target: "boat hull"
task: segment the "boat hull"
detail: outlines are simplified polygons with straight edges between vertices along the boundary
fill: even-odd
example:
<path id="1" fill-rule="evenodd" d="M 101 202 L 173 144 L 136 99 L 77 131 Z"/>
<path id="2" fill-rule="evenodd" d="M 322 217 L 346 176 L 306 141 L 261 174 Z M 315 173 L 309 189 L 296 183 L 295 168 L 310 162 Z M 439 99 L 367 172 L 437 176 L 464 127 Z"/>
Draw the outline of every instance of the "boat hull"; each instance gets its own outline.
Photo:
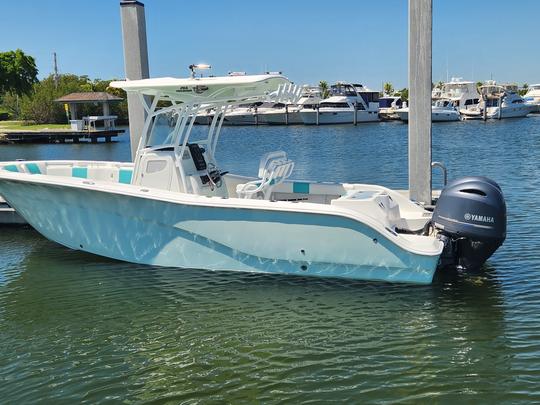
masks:
<path id="1" fill-rule="evenodd" d="M 322 109 L 319 111 L 318 124 L 352 124 L 354 121 L 354 112 L 352 109 L 340 110 L 334 110 L 336 111 Z M 357 123 L 366 122 L 374 122 L 379 121 L 378 111 L 371 111 L 359 110 L 357 113 Z M 303 123 L 307 125 L 317 125 L 317 111 L 313 110 L 308 111 L 301 111 L 300 113 Z"/>
<path id="2" fill-rule="evenodd" d="M 460 116 L 459 112 L 455 111 L 433 111 L 432 109 L 431 120 L 433 122 L 445 122 L 458 121 L 460 120 Z M 400 120 L 404 121 L 408 121 L 409 115 L 408 117 L 409 112 L 408 110 L 404 111 L 400 110 L 397 110 L 396 113 Z"/>
<path id="3" fill-rule="evenodd" d="M 520 104 L 522 105 L 507 107 L 502 106 L 502 110 L 500 107 L 488 107 L 487 112 L 487 118 L 492 119 L 516 118 L 525 117 L 533 111 L 534 107 L 524 104 Z"/>
<path id="4" fill-rule="evenodd" d="M 313 213 L 231 207 L 205 206 L 206 196 L 196 200 L 204 203 L 190 204 L 162 200 L 154 197 L 128 195 L 127 190 L 140 188 L 133 186 L 123 186 L 123 191 L 105 191 L 67 185 L 0 178 L 0 192 L 25 220 L 47 238 L 70 248 L 124 261 L 143 264 L 174 267 L 273 273 L 426 284 L 431 282 L 441 253 L 428 255 L 414 253 L 393 242 L 388 235 L 384 235 L 363 223 L 346 217 Z"/>
<path id="5" fill-rule="evenodd" d="M 225 125 L 255 125 L 259 124 L 258 119 L 254 113 L 246 113 L 244 114 L 226 114 L 223 123 Z"/>
<path id="6" fill-rule="evenodd" d="M 303 124 L 299 111 L 292 111 L 288 113 L 288 118 L 287 115 L 284 111 L 281 112 L 269 112 L 263 113 L 259 115 L 259 123 L 263 124 L 274 125 L 292 125 Z"/>

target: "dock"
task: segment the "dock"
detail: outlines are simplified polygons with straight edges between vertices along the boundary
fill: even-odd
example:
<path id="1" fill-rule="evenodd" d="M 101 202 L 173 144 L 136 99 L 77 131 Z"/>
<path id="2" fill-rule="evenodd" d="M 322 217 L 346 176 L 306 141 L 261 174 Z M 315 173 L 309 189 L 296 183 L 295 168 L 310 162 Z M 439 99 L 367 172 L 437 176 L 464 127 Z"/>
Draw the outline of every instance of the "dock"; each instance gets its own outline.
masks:
<path id="1" fill-rule="evenodd" d="M 74 143 L 86 142 L 93 143 L 97 143 L 100 141 L 108 143 L 112 141 L 116 137 L 125 132 L 124 130 L 116 129 L 105 129 L 92 131 L 82 130 L 57 130 L 35 131 L 22 131 L 8 130 L 0 132 L 0 143 L 8 144 L 23 143 L 65 143 L 69 142 Z"/>
<path id="2" fill-rule="evenodd" d="M 22 217 L 16 213 L 16 211 L 7 204 L 4 199 L 0 195 L 0 225 L 25 225 L 26 221 Z"/>

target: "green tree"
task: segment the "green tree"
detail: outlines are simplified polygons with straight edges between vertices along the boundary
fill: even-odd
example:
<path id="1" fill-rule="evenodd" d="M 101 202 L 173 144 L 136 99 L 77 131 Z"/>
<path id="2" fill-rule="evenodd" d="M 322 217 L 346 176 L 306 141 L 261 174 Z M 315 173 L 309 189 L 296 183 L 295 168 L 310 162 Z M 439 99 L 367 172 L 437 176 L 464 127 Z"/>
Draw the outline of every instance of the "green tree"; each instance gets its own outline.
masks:
<path id="1" fill-rule="evenodd" d="M 408 101 L 409 95 L 409 90 L 408 88 L 404 88 L 400 90 L 397 93 L 401 98 L 402 101 Z"/>
<path id="2" fill-rule="evenodd" d="M 37 82 L 37 77 L 38 71 L 36 67 L 35 60 L 32 56 L 26 55 L 22 50 L 18 49 L 17 50 L 0 53 L 0 93 L 12 93 L 20 96 L 28 93 L 32 90 L 33 84 Z"/>
<path id="3" fill-rule="evenodd" d="M 32 91 L 28 94 L 20 98 L 20 114 L 18 107 L 17 98 L 12 94 L 7 94 L 3 100 L 3 107 L 18 119 L 40 123 L 65 123 L 67 120 L 63 104 L 53 101 L 67 94 L 75 92 L 98 91 L 106 91 L 119 96 L 124 99 L 121 103 L 111 103 L 111 113 L 118 116 L 121 123 L 127 121 L 127 104 L 125 92 L 121 90 L 108 88 L 110 81 L 98 79 L 91 80 L 86 76 L 79 76 L 71 74 L 64 74 L 59 76 L 58 85 L 55 85 L 54 76 L 52 75 L 33 85 Z M 84 104 L 80 105 L 79 112 L 80 116 L 93 115 L 102 115 L 101 104 L 97 103 L 95 104 Z"/>
<path id="4" fill-rule="evenodd" d="M 526 83 L 524 83 L 521 89 L 518 90 L 518 92 L 520 96 L 524 96 L 527 92 L 528 90 L 528 84 Z"/>
<path id="5" fill-rule="evenodd" d="M 389 82 L 385 82 L 383 86 L 383 94 L 388 96 L 392 96 L 394 94 L 394 90 L 393 85 Z"/>
<path id="6" fill-rule="evenodd" d="M 330 95 L 329 87 L 327 82 L 323 80 L 319 82 L 319 87 L 321 91 L 322 98 L 325 99 L 329 97 Z"/>

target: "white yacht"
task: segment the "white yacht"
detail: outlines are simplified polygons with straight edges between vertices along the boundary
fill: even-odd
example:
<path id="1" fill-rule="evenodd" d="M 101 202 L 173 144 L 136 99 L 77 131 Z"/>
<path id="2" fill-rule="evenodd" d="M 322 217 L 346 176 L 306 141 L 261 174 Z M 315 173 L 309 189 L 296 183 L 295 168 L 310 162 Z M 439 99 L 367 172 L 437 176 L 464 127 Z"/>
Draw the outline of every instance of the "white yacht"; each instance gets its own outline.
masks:
<path id="1" fill-rule="evenodd" d="M 432 102 L 432 122 L 439 122 L 460 121 L 460 114 L 456 108 L 451 100 L 447 99 L 437 99 Z M 409 109 L 410 108 L 407 107 L 396 110 L 396 115 L 403 121 L 408 121 L 409 115 Z"/>
<path id="2" fill-rule="evenodd" d="M 418 283 L 431 283 L 436 268 L 448 265 L 479 267 L 503 242 L 506 230 L 506 213 L 503 196 L 497 184 L 485 178 L 470 177 L 452 182 L 442 192 L 433 212 L 408 199 L 405 194 L 377 185 L 311 182 L 290 180 L 295 164 L 284 151 L 268 152 L 262 156 L 257 175 L 249 177 L 223 172 L 216 160 L 216 147 L 226 111 L 233 105 L 259 103 L 287 79 L 278 75 L 196 78 L 162 78 L 112 82 L 111 86 L 139 96 L 147 116 L 134 163 L 91 161 L 22 161 L 0 162 L 0 194 L 30 225 L 47 238 L 70 248 L 128 262 L 181 268 L 276 273 L 296 275 Z M 206 135 L 195 138 L 192 127 L 199 110 L 210 106 L 216 111 Z"/>
<path id="3" fill-rule="evenodd" d="M 528 91 L 527 92 L 523 97 L 524 101 L 528 104 L 533 106 L 534 107 L 531 112 L 533 112 L 540 113 L 540 84 L 533 84 L 528 87 Z"/>
<path id="4" fill-rule="evenodd" d="M 368 89 L 360 84 L 351 84 L 341 82 L 331 86 L 331 97 L 322 100 L 317 109 L 303 109 L 300 113 L 303 123 L 312 125 L 319 124 L 349 124 L 359 122 L 371 122 L 379 120 L 378 113 L 379 105 L 378 101 L 379 97 L 379 93 Z"/>
<path id="5" fill-rule="evenodd" d="M 274 125 L 304 124 L 300 114 L 302 110 L 315 110 L 321 101 L 321 90 L 317 87 L 303 86 L 299 100 L 293 103 L 291 101 L 274 105 L 273 108 L 260 111 L 259 116 L 259 123 Z"/>
<path id="6" fill-rule="evenodd" d="M 236 106 L 232 106 L 225 116 L 224 121 L 224 125 L 232 125 L 236 126 L 251 125 L 258 125 L 262 122 L 259 122 L 260 114 L 266 110 L 270 110 L 274 108 L 280 108 L 285 106 L 285 104 L 265 101 L 260 101 L 250 104 L 243 104 Z"/>
<path id="7" fill-rule="evenodd" d="M 517 85 L 511 84 L 506 84 L 498 85 L 494 80 L 488 80 L 486 84 L 480 87 L 481 100 L 477 107 L 467 110 L 460 111 L 464 117 L 475 118 L 497 119 L 510 118 L 525 117 L 535 109 L 534 105 L 525 103 L 524 99 L 518 94 L 518 89 Z"/>
<path id="8" fill-rule="evenodd" d="M 453 105 L 457 110 L 468 109 L 473 108 L 478 105 L 480 97 L 475 83 L 471 81 L 465 81 L 460 78 L 452 78 L 450 82 L 444 83 L 442 89 L 441 94 L 439 98 L 450 100 Z"/>
<path id="9" fill-rule="evenodd" d="M 261 101 L 251 104 L 237 106 L 233 107 L 225 114 L 224 125 L 256 125 L 273 124 L 277 125 L 302 124 L 300 117 L 299 112 L 304 107 L 308 108 L 307 103 L 317 103 L 316 94 L 309 89 L 290 84 L 281 86 L 273 93 L 268 95 L 265 101 Z M 309 92 L 309 94 L 303 95 L 304 91 Z"/>
<path id="10" fill-rule="evenodd" d="M 398 120 L 400 119 L 396 111 L 403 107 L 403 102 L 400 96 L 393 96 L 385 95 L 379 98 L 379 117 L 384 120 Z"/>

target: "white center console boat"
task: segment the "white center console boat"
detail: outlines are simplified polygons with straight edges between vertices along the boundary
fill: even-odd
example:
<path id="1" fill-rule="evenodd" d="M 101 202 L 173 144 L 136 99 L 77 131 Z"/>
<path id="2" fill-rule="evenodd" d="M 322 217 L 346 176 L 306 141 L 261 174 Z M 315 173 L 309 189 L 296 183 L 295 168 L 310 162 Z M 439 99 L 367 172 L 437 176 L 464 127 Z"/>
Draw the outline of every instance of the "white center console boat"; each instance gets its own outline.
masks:
<path id="1" fill-rule="evenodd" d="M 89 161 L 17 161 L 0 163 L 0 193 L 30 225 L 46 237 L 70 248 L 129 262 L 163 266 L 318 276 L 417 283 L 430 283 L 438 266 L 453 264 L 469 267 L 480 266 L 504 240 L 506 225 L 504 200 L 498 186 L 485 178 L 466 178 L 450 184 L 443 191 L 433 212 L 410 200 L 402 193 L 381 186 L 361 184 L 336 184 L 290 180 L 295 164 L 283 151 L 268 152 L 261 159 L 257 176 L 250 178 L 223 172 L 214 158 L 220 130 L 228 109 L 235 105 L 262 101 L 280 85 L 288 83 L 287 79 L 278 75 L 176 79 L 164 78 L 114 82 L 110 85 L 139 95 L 148 114 L 134 163 Z M 191 128 L 200 108 L 212 108 L 215 112 L 204 139 L 194 139 Z"/>

